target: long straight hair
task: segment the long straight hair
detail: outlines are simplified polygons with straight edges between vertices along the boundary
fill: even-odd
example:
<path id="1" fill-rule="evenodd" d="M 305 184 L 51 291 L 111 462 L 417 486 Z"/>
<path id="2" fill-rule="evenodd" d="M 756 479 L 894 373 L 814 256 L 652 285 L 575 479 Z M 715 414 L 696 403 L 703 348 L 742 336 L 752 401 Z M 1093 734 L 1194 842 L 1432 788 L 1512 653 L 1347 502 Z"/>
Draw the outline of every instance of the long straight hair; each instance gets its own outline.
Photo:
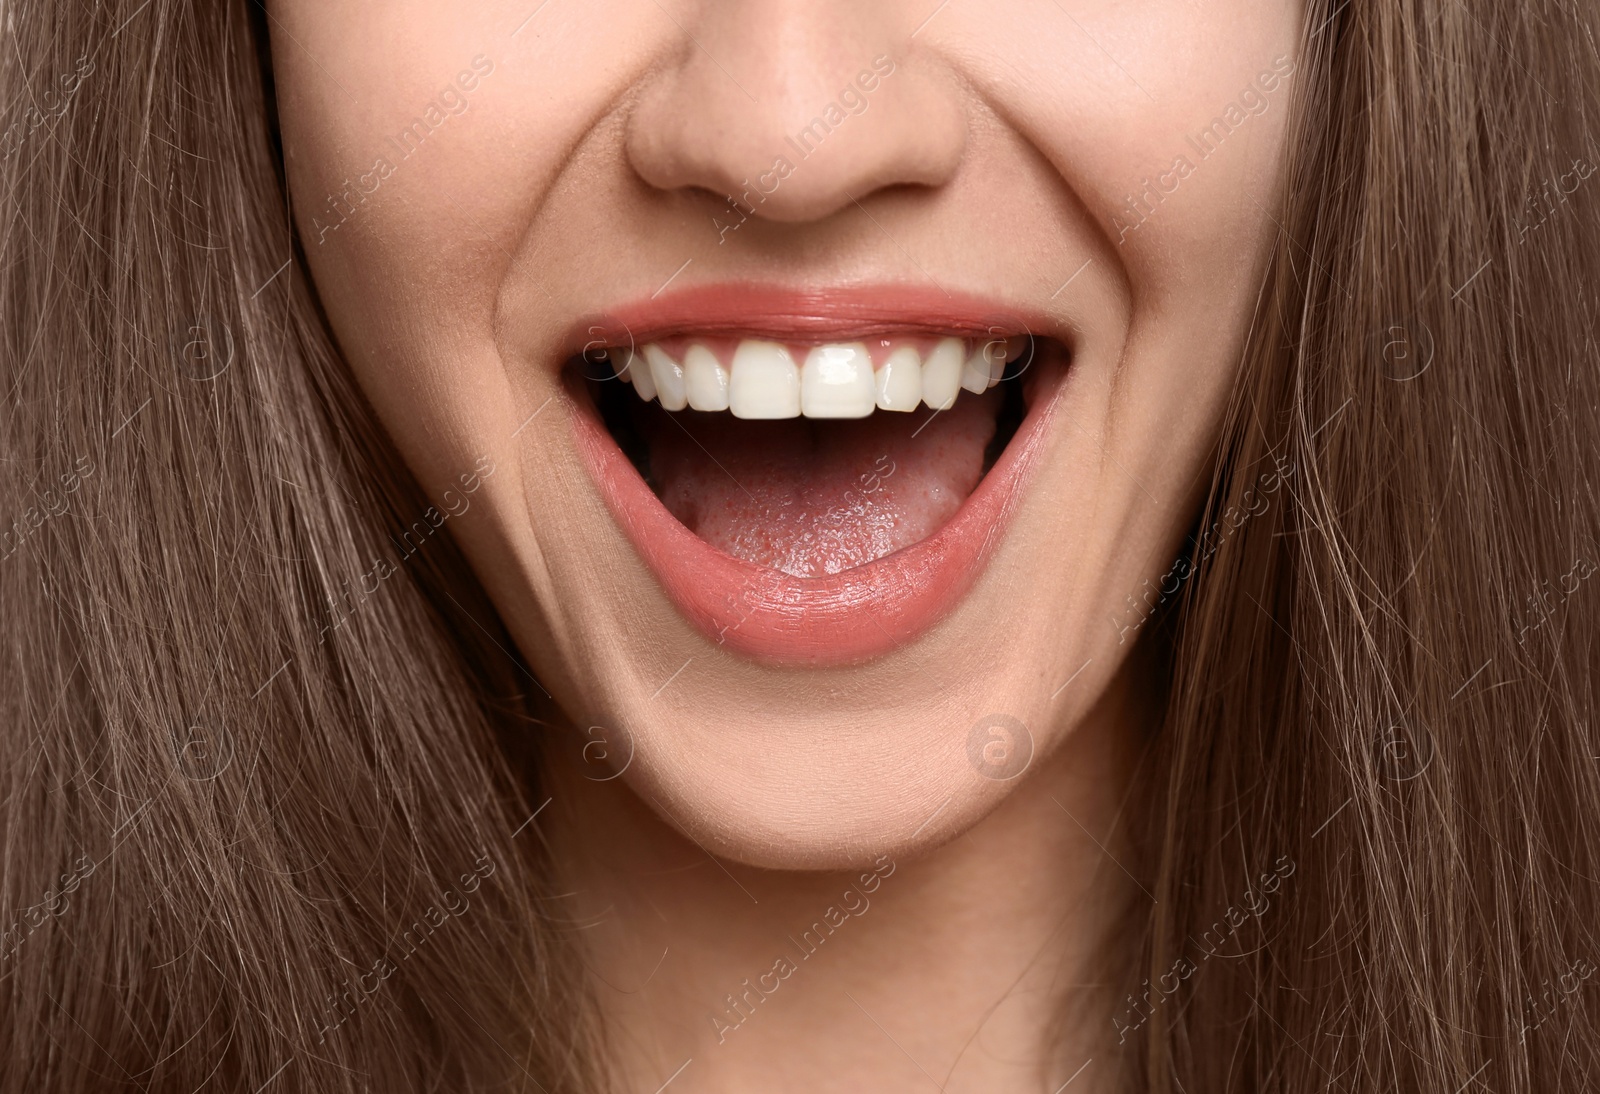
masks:
<path id="1" fill-rule="evenodd" d="M 602 1045 L 577 961 L 550 912 L 547 856 L 537 842 L 537 770 L 515 760 L 529 678 L 448 535 L 433 536 L 370 596 L 363 580 L 430 504 L 374 422 L 327 334 L 287 210 L 260 7 L 247 1 L 129 0 L 96 8 L 12 0 L 0 68 L 1 327 L 7 400 L 0 421 L 0 736 L 0 1092 L 54 1090 L 597 1090 Z M 1488 1089 L 1529 1094 L 1600 1082 L 1584 961 L 1600 961 L 1593 686 L 1597 544 L 1596 188 L 1572 161 L 1595 163 L 1595 16 L 1551 0 L 1317 0 L 1306 18 L 1306 80 L 1277 243 L 1187 579 L 1146 636 L 1170 673 L 1170 715 L 1153 742 L 1143 840 L 1154 903 L 1119 1028 L 1137 1060 L 1129 1086 L 1158 1091 Z"/>
<path id="2" fill-rule="evenodd" d="M 1600 1088 L 1600 932 L 1600 737 L 1592 723 L 1600 650 L 1600 398 L 1600 177 L 1600 74 L 1595 5 L 1555 0 L 1338 0 L 1308 5 L 1302 50 L 1306 65 L 1277 241 L 1207 510 L 1197 527 L 1197 568 L 1165 618 L 1173 695 L 1155 747 L 1146 845 L 1153 877 L 1148 939 L 1119 1011 L 1118 1036 L 1136 1045 L 1138 1088 L 1151 1091 L 1574 1091 Z"/>
<path id="3" fill-rule="evenodd" d="M 0 573 L 4 609 L 0 800 L 0 1091 L 169 1090 L 379 1091 L 488 1089 L 510 1076 L 548 1091 L 592 1089 L 581 978 L 550 917 L 529 782 L 510 759 L 497 710 L 519 708 L 527 678 L 481 635 L 496 619 L 446 534 L 400 538 L 442 500 L 424 496 L 379 430 L 333 348 L 291 226 L 275 137 L 263 15 L 257 4 L 153 0 L 148 4 L 6 3 L 4 192 L 3 337 L 7 401 L 0 430 L 7 536 Z M 395 567 L 374 591 L 375 560 Z"/>

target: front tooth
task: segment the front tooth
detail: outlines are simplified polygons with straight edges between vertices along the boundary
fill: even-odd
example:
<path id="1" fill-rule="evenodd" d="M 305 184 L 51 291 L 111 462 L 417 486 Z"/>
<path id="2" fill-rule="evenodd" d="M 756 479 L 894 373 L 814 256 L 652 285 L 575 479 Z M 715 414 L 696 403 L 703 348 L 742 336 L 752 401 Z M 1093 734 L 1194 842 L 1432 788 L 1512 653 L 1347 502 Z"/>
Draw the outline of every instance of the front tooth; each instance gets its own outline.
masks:
<path id="1" fill-rule="evenodd" d="M 965 352 L 962 340 L 954 338 L 945 338 L 938 343 L 923 364 L 921 381 L 923 402 L 934 410 L 946 410 L 954 405 L 961 383 Z"/>
<path id="2" fill-rule="evenodd" d="M 961 387 L 976 394 L 980 394 L 987 390 L 990 384 L 991 361 L 994 355 L 991 349 L 995 342 L 980 342 L 966 359 L 962 370 L 960 382 Z M 998 344 L 1003 348 L 1004 342 Z"/>
<path id="3" fill-rule="evenodd" d="M 733 356 L 729 387 L 729 403 L 733 416 L 745 419 L 779 419 L 800 416 L 800 388 L 798 372 L 792 357 L 783 345 L 767 341 L 745 340 L 740 343 Z"/>
<path id="4" fill-rule="evenodd" d="M 683 410 L 687 405 L 683 368 L 675 360 L 657 345 L 649 344 L 644 347 L 644 353 L 648 362 L 651 376 L 662 407 L 670 411 Z"/>
<path id="5" fill-rule="evenodd" d="M 853 343 L 814 346 L 808 353 L 800 377 L 801 414 L 809 418 L 861 418 L 871 414 L 875 406 L 874 378 L 870 356 L 865 344 Z"/>
<path id="6" fill-rule="evenodd" d="M 608 357 L 612 365 L 616 378 L 625 383 L 632 383 L 632 371 L 630 367 L 633 355 L 631 349 L 612 347 L 607 350 Z"/>
<path id="7" fill-rule="evenodd" d="M 729 409 L 729 377 L 714 354 L 704 345 L 695 342 L 684 352 L 683 375 L 688 405 L 697 411 L 723 411 Z"/>
<path id="8" fill-rule="evenodd" d="M 881 409 L 893 411 L 914 411 L 922 400 L 923 386 L 923 367 L 918 350 L 909 346 L 903 346 L 890 353 L 882 368 L 877 371 L 875 378 L 876 406 Z"/>

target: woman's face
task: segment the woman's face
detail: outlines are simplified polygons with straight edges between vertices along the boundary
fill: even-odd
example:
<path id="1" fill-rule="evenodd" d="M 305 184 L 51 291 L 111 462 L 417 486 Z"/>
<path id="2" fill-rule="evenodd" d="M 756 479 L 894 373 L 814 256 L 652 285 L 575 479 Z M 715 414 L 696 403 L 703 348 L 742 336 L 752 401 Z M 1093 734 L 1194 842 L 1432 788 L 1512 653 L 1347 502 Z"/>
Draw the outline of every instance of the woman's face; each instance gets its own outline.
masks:
<path id="1" fill-rule="evenodd" d="M 1139 626 L 1184 573 L 1171 569 L 1204 488 L 1272 236 L 1301 14 L 1293 3 L 1065 0 L 697 3 L 689 0 L 493 0 L 473 5 L 276 0 L 268 7 L 283 140 L 296 224 L 335 334 L 372 406 L 430 497 L 398 552 L 408 558 L 445 527 L 459 540 L 541 683 L 662 815 L 722 855 L 772 866 L 839 866 L 949 838 L 988 812 L 1125 678 Z"/>

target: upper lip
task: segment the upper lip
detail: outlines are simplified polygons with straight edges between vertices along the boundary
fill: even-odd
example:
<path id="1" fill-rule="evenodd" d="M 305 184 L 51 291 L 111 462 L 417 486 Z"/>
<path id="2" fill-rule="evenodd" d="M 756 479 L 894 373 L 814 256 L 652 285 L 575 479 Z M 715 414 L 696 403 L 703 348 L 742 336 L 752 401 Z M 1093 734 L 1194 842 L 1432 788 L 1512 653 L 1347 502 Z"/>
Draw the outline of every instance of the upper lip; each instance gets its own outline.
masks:
<path id="1" fill-rule="evenodd" d="M 906 285 L 806 288 L 740 283 L 693 286 L 656 297 L 614 305 L 584 317 L 568 332 L 563 349 L 564 357 L 611 346 L 632 347 L 675 335 L 739 336 L 796 342 L 850 341 L 876 335 L 917 334 L 987 337 L 1031 334 L 1070 342 L 1070 331 L 1064 323 L 1037 310 L 977 296 Z"/>

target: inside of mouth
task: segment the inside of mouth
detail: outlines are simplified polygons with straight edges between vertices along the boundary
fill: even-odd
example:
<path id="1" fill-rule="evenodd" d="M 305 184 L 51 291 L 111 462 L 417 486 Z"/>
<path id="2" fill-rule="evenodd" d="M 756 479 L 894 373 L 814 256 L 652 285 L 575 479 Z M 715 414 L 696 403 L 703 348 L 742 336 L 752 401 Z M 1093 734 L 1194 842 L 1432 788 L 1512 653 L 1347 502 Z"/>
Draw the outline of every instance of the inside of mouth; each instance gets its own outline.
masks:
<path id="1" fill-rule="evenodd" d="M 733 557 L 805 578 L 833 574 L 883 558 L 933 535 L 952 518 L 1006 450 L 1027 412 L 1028 367 L 1060 346 L 1043 339 L 1027 339 L 1025 351 L 995 352 L 987 391 L 980 380 L 934 407 L 921 403 L 909 411 L 876 409 L 854 418 L 791 416 L 750 419 L 725 410 L 665 409 L 683 397 L 652 392 L 653 383 L 627 383 L 627 373 L 647 368 L 642 354 L 616 350 L 575 359 L 609 433 L 668 511 L 705 542 Z M 725 362 L 738 350 L 726 344 L 716 350 Z M 799 360 L 817 347 L 792 347 Z M 662 341 L 670 350 L 682 352 L 682 341 Z"/>

